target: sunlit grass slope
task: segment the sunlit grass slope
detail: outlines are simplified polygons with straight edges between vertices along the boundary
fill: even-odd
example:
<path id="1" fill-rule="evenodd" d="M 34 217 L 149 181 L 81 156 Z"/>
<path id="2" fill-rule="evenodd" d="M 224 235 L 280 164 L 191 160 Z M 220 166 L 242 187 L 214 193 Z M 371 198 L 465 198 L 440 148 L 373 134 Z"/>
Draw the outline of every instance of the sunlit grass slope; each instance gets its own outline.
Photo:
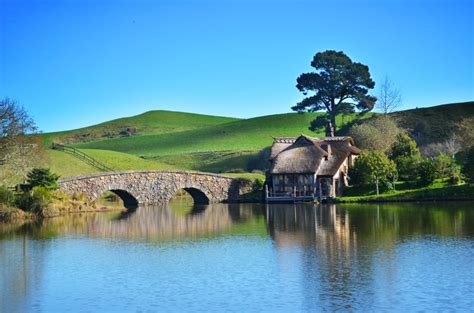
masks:
<path id="1" fill-rule="evenodd" d="M 324 132 L 314 133 L 308 130 L 309 123 L 320 113 L 308 113 L 304 114 L 288 113 L 235 121 L 223 124 L 185 131 L 162 134 L 118 138 L 74 145 L 79 148 L 111 150 L 149 157 L 193 152 L 258 150 L 272 145 L 272 137 L 283 136 L 296 136 L 302 133 L 315 136 L 322 136 Z M 345 124 L 358 116 L 354 114 L 345 117 Z M 342 117 L 338 117 L 339 125 L 342 125 Z"/>
<path id="2" fill-rule="evenodd" d="M 43 141 L 48 144 L 54 141 L 60 143 L 68 143 L 94 141 L 119 137 L 131 132 L 135 135 L 166 134 L 166 133 L 197 129 L 204 127 L 226 123 L 238 120 L 237 118 L 233 118 L 198 114 L 157 110 L 130 117 L 122 118 L 83 128 L 74 130 L 43 134 Z"/>
<path id="3" fill-rule="evenodd" d="M 93 150 L 83 149 L 82 151 L 97 160 L 118 171 L 129 170 L 149 170 L 174 169 L 173 165 L 166 164 L 153 160 L 145 160 L 133 155 L 113 151 L 99 150 Z M 96 173 L 100 171 L 69 154 L 64 152 L 53 150 L 48 150 L 47 152 L 48 156 L 42 165 L 50 168 L 54 172 L 63 177 L 75 176 Z"/>
<path id="4" fill-rule="evenodd" d="M 246 171 L 261 167 L 248 166 L 256 158 L 260 161 L 266 159 L 265 155 L 256 155 L 263 149 L 272 145 L 272 137 L 285 136 L 297 136 L 302 133 L 314 136 L 324 136 L 324 130 L 314 133 L 307 129 L 310 123 L 319 113 L 291 113 L 265 116 L 248 119 L 239 119 L 186 113 L 163 111 L 151 111 L 137 116 L 120 119 L 81 129 L 58 133 L 44 134 L 45 147 L 52 141 L 71 144 L 80 149 L 86 149 L 91 156 L 117 169 L 157 169 L 174 167 L 180 169 L 189 169 L 213 172 Z M 404 128 L 433 141 L 442 141 L 447 139 L 457 123 L 463 118 L 474 116 L 474 102 L 466 102 L 397 112 L 392 114 Z M 51 167 L 61 173 L 78 174 L 87 173 L 96 171 L 83 164 L 77 164 L 78 160 L 71 161 L 69 156 L 61 152 L 49 151 Z M 370 117 L 374 113 L 338 116 L 337 121 L 339 134 L 345 134 L 348 126 L 355 120 Z M 119 133 L 131 128 L 135 129 L 131 137 Z M 122 152 L 121 157 L 106 151 Z"/>

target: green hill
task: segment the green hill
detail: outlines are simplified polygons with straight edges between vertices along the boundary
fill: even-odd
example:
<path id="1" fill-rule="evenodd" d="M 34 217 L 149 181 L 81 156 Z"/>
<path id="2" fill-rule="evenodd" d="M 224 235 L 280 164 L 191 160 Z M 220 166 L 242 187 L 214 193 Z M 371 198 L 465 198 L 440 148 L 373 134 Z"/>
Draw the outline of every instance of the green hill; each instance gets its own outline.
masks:
<path id="1" fill-rule="evenodd" d="M 145 160 L 133 155 L 113 151 L 97 150 L 92 150 L 82 149 L 81 151 L 110 167 L 119 170 L 139 170 L 174 169 L 171 165 L 158 162 L 154 160 Z M 48 167 L 54 172 L 58 174 L 62 177 L 68 177 L 96 173 L 100 171 L 69 154 L 64 152 L 49 149 L 47 152 L 47 156 L 40 165 Z"/>
<path id="2" fill-rule="evenodd" d="M 76 144 L 76 148 L 111 150 L 152 158 L 161 162 L 182 168 L 218 172 L 233 170 L 251 170 L 247 163 L 253 158 L 257 158 L 259 151 L 271 145 L 274 136 L 296 136 L 302 133 L 309 134 L 308 126 L 311 120 L 321 113 L 308 113 L 304 114 L 288 113 L 240 120 L 218 125 L 205 127 L 189 131 L 181 131 L 164 134 L 117 138 L 86 143 Z M 345 116 L 343 124 L 342 117 L 338 117 L 339 125 L 347 124 L 357 117 L 362 118 L 357 114 Z M 314 135 L 323 135 L 322 131 Z"/>
<path id="3" fill-rule="evenodd" d="M 468 102 L 447 104 L 424 108 L 418 108 L 392 113 L 400 126 L 408 130 L 417 141 L 420 144 L 445 141 L 451 136 L 456 129 L 456 125 L 464 118 L 470 117 L 474 117 L 474 102 Z"/>
<path id="4" fill-rule="evenodd" d="M 121 137 L 137 136 L 155 134 L 164 134 L 173 132 L 197 129 L 201 128 L 239 120 L 240 119 L 234 118 L 188 113 L 157 110 L 130 117 L 122 118 L 87 127 L 74 130 L 50 133 L 44 134 L 44 142 L 48 144 L 54 141 L 59 143 L 70 144 L 80 142 L 87 142 L 107 139 Z"/>
<path id="5" fill-rule="evenodd" d="M 164 134 L 118 138 L 74 145 L 79 148 L 111 150 L 149 157 L 154 156 L 181 153 L 216 151 L 226 151 L 231 150 L 235 151 L 258 150 L 271 145 L 273 136 L 294 136 L 303 133 L 312 133 L 308 129 L 309 122 L 321 113 L 308 113 L 304 114 L 290 113 L 259 117 L 243 120 L 187 131 L 181 131 Z M 345 117 L 345 124 L 356 118 L 356 114 Z M 322 131 L 312 135 L 323 135 Z M 338 117 L 339 123 L 342 124 L 341 117 Z"/>
<path id="6" fill-rule="evenodd" d="M 290 113 L 265 116 L 248 119 L 240 119 L 164 111 L 152 111 L 137 116 L 120 119 L 81 129 L 58 133 L 44 134 L 44 143 L 53 141 L 72 144 L 77 148 L 82 149 L 100 161 L 118 169 L 180 168 L 215 172 L 238 171 L 247 171 L 257 168 L 262 168 L 268 153 L 268 148 L 272 142 L 272 137 L 283 136 L 296 136 L 302 133 L 317 136 L 323 136 L 323 129 L 315 134 L 308 130 L 308 125 L 319 113 Z M 397 112 L 392 114 L 403 127 L 425 142 L 443 141 L 452 133 L 456 125 L 462 118 L 474 116 L 474 102 L 466 102 Z M 92 171 L 84 166 L 66 161 L 69 156 L 62 156 L 61 152 L 49 151 L 50 158 L 49 165 L 64 176 L 68 173 L 78 174 Z M 341 135 L 356 120 L 370 117 L 374 113 L 338 116 L 338 127 L 342 126 Z M 120 134 L 126 128 L 136 129 L 132 134 Z"/>

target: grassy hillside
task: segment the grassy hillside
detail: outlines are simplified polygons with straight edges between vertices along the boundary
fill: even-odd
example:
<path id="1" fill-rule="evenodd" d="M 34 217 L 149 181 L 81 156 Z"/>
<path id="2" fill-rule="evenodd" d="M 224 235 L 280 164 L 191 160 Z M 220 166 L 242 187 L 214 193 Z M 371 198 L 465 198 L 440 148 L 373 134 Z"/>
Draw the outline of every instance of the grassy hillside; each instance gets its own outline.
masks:
<path id="1" fill-rule="evenodd" d="M 136 170 L 141 169 L 145 170 L 168 169 L 172 169 L 175 168 L 171 165 L 161 163 L 154 160 L 145 160 L 133 155 L 113 151 L 97 150 L 91 150 L 83 149 L 82 151 L 90 156 L 114 169 L 121 170 Z M 67 153 L 55 150 L 47 150 L 47 156 L 41 165 L 51 168 L 52 171 L 58 174 L 62 177 L 76 176 L 86 174 L 90 174 L 100 172 L 97 169 L 87 164 Z"/>
<path id="2" fill-rule="evenodd" d="M 53 141 L 73 144 L 76 148 L 85 149 L 88 154 L 117 169 L 155 169 L 170 168 L 189 169 L 213 172 L 246 171 L 262 167 L 268 148 L 272 142 L 272 137 L 283 136 L 296 136 L 302 133 L 315 136 L 323 136 L 324 130 L 314 133 L 308 130 L 308 125 L 319 113 L 308 113 L 302 114 L 294 113 L 271 115 L 248 119 L 240 119 L 163 111 L 152 111 L 137 116 L 120 119 L 77 130 L 43 135 L 45 145 Z M 427 142 L 442 141 L 449 137 L 456 125 L 462 118 L 474 116 L 474 102 L 466 102 L 397 112 L 392 114 L 402 126 Z M 49 151 L 50 159 L 47 165 L 64 176 L 95 172 L 94 170 L 61 152 Z M 370 117 L 373 113 L 363 115 L 355 114 L 343 117 L 337 116 L 338 128 L 342 127 L 341 135 L 354 120 Z M 135 129 L 132 136 L 125 136 L 119 132 L 131 128 Z"/>
<path id="3" fill-rule="evenodd" d="M 464 118 L 474 116 L 474 102 L 467 102 L 441 105 L 425 108 L 420 108 L 402 111 L 393 113 L 392 116 L 396 119 L 400 126 L 410 131 L 411 134 L 421 143 L 428 143 L 444 141 L 450 137 L 456 129 L 456 125 Z"/>
<path id="4" fill-rule="evenodd" d="M 191 130 L 229 122 L 239 120 L 235 118 L 215 116 L 187 113 L 156 110 L 158 111 L 151 111 L 135 116 L 122 118 L 83 128 L 74 130 L 44 134 L 43 138 L 46 144 L 48 144 L 53 141 L 60 143 L 72 143 L 93 141 L 121 137 L 157 134 L 163 134 L 180 131 Z"/>
<path id="5" fill-rule="evenodd" d="M 259 117 L 243 120 L 187 131 L 183 131 L 165 134 L 118 138 L 74 145 L 81 148 L 111 150 L 149 157 L 181 153 L 216 151 L 239 151 L 248 150 L 255 151 L 272 145 L 272 137 L 279 136 L 296 136 L 302 133 L 322 136 L 324 131 L 315 134 L 308 130 L 308 126 L 311 120 L 321 113 L 309 113 L 303 114 L 291 113 Z M 345 123 L 349 122 L 358 115 L 354 114 L 345 118 Z M 339 125 L 342 125 L 342 118 L 338 117 Z"/>

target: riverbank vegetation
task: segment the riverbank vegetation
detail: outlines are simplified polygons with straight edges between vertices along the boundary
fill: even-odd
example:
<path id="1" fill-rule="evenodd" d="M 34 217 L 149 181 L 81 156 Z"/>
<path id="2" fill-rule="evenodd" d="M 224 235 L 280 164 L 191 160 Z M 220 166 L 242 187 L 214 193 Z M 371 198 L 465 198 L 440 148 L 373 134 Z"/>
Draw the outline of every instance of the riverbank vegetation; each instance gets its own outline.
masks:
<path id="1" fill-rule="evenodd" d="M 467 125 L 465 121 L 458 126 L 453 136 L 447 142 L 433 144 L 420 151 L 416 141 L 390 117 L 383 116 L 367 121 L 352 128 L 350 132 L 364 152 L 357 158 L 353 167 L 349 173 L 351 187 L 347 188 L 343 196 L 336 200 L 344 202 L 375 201 L 464 200 L 474 200 L 474 186 L 467 184 L 473 181 L 474 141 L 465 138 L 474 138 L 474 129 Z M 383 186 L 380 194 L 379 190 L 379 184 Z M 389 147 L 386 143 L 391 143 Z"/>
<path id="2" fill-rule="evenodd" d="M 70 213 L 106 211 L 114 209 L 118 209 L 123 210 L 123 207 L 113 206 L 103 202 L 97 201 L 89 201 L 85 196 L 78 194 L 69 195 L 58 190 L 58 180 L 59 176 L 53 173 L 49 169 L 39 168 L 35 168 L 28 173 L 27 178 L 27 183 L 23 185 L 21 190 L 12 190 L 0 185 L 0 222 L 21 222 L 43 218 L 54 217 Z"/>

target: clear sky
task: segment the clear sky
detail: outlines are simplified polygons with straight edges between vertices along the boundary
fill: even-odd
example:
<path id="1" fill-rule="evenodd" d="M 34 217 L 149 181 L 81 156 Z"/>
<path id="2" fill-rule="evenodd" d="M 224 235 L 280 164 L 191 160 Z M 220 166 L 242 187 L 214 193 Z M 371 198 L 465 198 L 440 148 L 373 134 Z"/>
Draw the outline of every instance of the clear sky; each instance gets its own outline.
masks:
<path id="1" fill-rule="evenodd" d="M 379 83 L 387 74 L 403 94 L 404 108 L 420 107 L 474 99 L 474 0 L 364 0 L 273 0 L 141 0 L 0 0 L 0 97 L 12 97 L 25 107 L 43 131 L 71 129 L 125 116 L 135 115 L 149 110 L 160 109 L 239 117 L 249 117 L 286 112 L 303 97 L 295 87 L 299 73 L 311 71 L 310 62 L 316 52 L 330 49 L 343 51 L 354 60 L 368 65 L 374 80 Z"/>

